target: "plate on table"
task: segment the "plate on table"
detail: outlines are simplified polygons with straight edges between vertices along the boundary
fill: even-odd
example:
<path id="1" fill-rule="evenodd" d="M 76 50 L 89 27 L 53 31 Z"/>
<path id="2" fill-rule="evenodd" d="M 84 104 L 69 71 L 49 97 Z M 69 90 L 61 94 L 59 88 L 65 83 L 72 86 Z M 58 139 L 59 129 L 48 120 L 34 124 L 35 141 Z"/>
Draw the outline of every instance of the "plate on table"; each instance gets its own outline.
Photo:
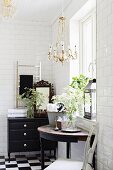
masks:
<path id="1" fill-rule="evenodd" d="M 60 130 L 63 132 L 72 133 L 74 133 L 80 132 L 82 131 L 78 128 L 71 129 L 67 128 L 65 129 Z"/>

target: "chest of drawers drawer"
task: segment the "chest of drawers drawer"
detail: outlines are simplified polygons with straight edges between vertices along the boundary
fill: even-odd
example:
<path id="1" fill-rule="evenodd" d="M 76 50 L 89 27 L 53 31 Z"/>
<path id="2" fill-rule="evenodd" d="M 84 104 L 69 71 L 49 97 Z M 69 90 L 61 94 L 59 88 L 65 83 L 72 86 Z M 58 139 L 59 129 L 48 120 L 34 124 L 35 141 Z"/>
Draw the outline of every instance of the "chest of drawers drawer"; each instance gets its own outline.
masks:
<path id="1" fill-rule="evenodd" d="M 35 129 L 36 127 L 34 123 L 35 122 L 11 122 L 10 125 L 10 129 L 12 129 L 16 130 L 17 128 L 17 130 L 20 129 L 18 130 L 23 129 Z"/>
<path id="2" fill-rule="evenodd" d="M 40 150 L 40 145 L 39 141 L 35 140 L 34 141 L 32 140 L 25 140 L 23 141 L 12 141 L 9 145 L 11 152 L 22 152 L 31 151 L 35 151 Z"/>
<path id="3" fill-rule="evenodd" d="M 13 140 L 32 140 L 30 139 L 35 140 L 35 139 L 39 140 L 39 134 L 37 130 L 35 129 L 22 129 L 20 130 L 10 130 L 9 134 L 10 133 L 9 135 L 10 137 L 11 142 Z"/>

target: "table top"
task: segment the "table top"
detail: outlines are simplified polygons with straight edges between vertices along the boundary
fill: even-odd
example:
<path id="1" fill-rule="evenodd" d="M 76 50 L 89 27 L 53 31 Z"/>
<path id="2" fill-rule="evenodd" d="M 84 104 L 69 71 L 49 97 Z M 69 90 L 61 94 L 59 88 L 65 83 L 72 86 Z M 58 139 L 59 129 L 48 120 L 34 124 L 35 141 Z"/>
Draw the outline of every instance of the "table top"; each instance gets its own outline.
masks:
<path id="1" fill-rule="evenodd" d="M 86 141 L 88 134 L 88 132 L 82 129 L 80 130 L 82 131 L 74 133 L 66 132 L 62 132 L 61 130 L 55 131 L 54 128 L 50 127 L 52 126 L 47 125 L 45 126 L 38 127 L 38 130 L 40 134 L 40 137 L 48 140 L 58 141 L 65 142 L 75 142 L 82 141 Z"/>

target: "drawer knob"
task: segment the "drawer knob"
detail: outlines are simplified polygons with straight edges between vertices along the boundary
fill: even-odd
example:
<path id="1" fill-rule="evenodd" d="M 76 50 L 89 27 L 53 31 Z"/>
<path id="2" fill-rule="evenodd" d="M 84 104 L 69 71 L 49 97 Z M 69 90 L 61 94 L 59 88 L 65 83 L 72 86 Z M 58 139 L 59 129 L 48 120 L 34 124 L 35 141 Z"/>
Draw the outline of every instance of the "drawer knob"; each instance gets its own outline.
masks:
<path id="1" fill-rule="evenodd" d="M 24 147 L 27 147 L 27 144 L 24 144 Z"/>
<path id="2" fill-rule="evenodd" d="M 24 123 L 24 127 L 27 127 L 26 123 L 25 125 Z"/>
<path id="3" fill-rule="evenodd" d="M 28 134 L 24 133 L 24 137 L 25 136 Z"/>

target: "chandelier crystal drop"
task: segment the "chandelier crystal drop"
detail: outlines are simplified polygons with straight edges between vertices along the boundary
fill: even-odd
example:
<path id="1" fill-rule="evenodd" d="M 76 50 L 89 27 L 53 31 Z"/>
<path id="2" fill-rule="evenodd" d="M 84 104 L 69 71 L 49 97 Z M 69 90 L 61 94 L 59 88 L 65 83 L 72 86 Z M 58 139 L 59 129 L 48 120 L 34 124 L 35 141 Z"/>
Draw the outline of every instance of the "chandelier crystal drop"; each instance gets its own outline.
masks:
<path id="1" fill-rule="evenodd" d="M 65 36 L 66 38 L 65 33 L 66 33 L 65 30 L 65 22 L 66 18 L 64 16 L 60 16 L 62 17 L 59 17 L 58 27 L 57 40 L 55 44 L 55 47 L 50 46 L 49 48 L 48 57 L 50 59 L 52 59 L 56 61 L 57 62 L 61 62 L 63 65 L 64 61 L 69 61 L 71 59 L 77 59 L 77 55 L 76 46 L 75 44 L 75 48 L 73 52 L 70 47 L 66 47 L 66 41 Z"/>
<path id="2" fill-rule="evenodd" d="M 15 7 L 13 3 L 13 0 L 3 0 L 3 7 L 2 12 L 3 10 L 2 14 L 3 12 L 3 17 L 7 18 L 12 17 L 15 12 Z"/>

